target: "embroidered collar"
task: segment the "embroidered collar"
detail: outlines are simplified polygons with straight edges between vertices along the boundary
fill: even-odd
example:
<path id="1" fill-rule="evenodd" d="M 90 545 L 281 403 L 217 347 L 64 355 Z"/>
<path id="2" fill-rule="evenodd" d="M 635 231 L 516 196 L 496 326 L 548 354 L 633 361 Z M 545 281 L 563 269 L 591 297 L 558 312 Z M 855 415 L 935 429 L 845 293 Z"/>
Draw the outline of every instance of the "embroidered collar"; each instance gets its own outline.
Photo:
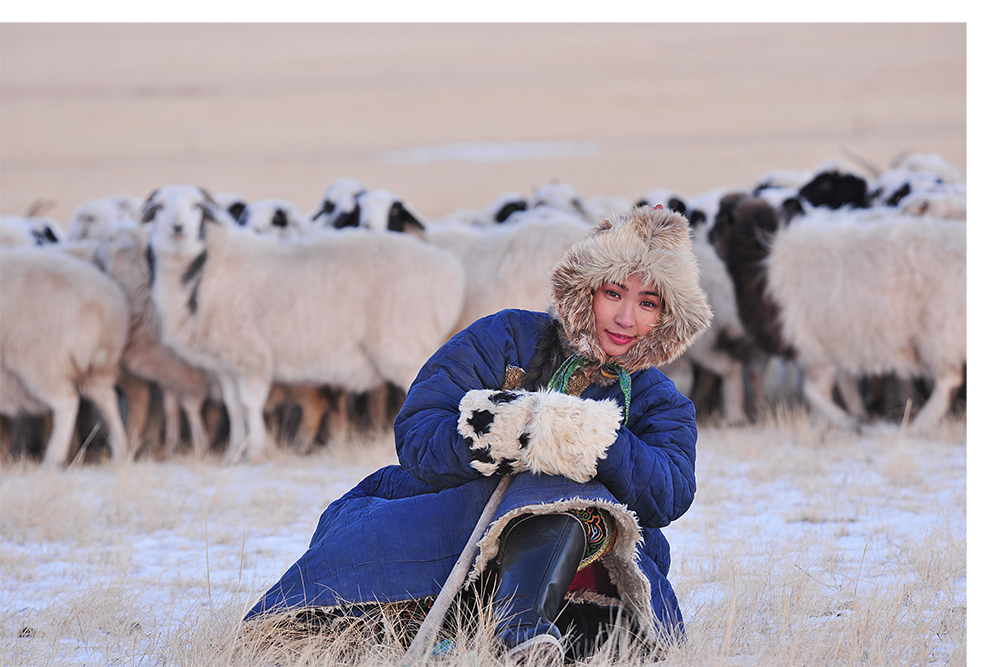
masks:
<path id="1" fill-rule="evenodd" d="M 597 362 L 575 352 L 563 362 L 553 375 L 548 384 L 548 388 L 564 393 L 572 393 L 570 389 L 571 379 L 576 372 L 588 365 L 596 365 Z M 613 362 L 609 362 L 600 367 L 600 374 L 609 379 L 617 378 L 624 397 L 625 409 L 622 424 L 627 423 L 631 397 L 631 377 L 625 369 Z"/>

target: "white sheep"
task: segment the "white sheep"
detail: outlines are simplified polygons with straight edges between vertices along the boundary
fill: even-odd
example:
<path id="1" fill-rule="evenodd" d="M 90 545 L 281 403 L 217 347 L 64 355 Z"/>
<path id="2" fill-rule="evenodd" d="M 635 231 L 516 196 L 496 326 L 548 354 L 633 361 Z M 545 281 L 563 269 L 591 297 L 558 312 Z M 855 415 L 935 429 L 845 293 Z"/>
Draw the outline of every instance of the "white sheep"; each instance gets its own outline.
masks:
<path id="1" fill-rule="evenodd" d="M 465 300 L 454 330 L 458 331 L 480 318 L 506 308 L 517 308 L 545 311 L 550 305 L 549 272 L 568 246 L 584 237 L 592 227 L 577 216 L 548 208 L 537 208 L 514 214 L 507 223 L 484 227 L 455 224 L 429 225 L 424 236 L 429 242 L 448 251 L 460 260 L 465 272 Z"/>
<path id="2" fill-rule="evenodd" d="M 7 248 L 26 246 L 36 246 L 59 242 L 65 235 L 61 228 L 54 220 L 45 217 L 28 215 L 24 216 L 10 215 L 0 216 L 0 247 Z"/>
<path id="3" fill-rule="evenodd" d="M 123 288 L 128 302 L 130 315 L 130 329 L 127 343 L 122 354 L 121 365 L 130 374 L 146 382 L 155 383 L 162 391 L 165 422 L 163 452 L 168 456 L 173 454 L 180 439 L 180 410 L 186 415 L 195 456 L 202 457 L 208 451 L 209 440 L 201 414 L 202 406 L 210 392 L 210 379 L 204 370 L 193 366 L 163 344 L 161 322 L 152 300 L 152 269 L 147 255 L 151 227 L 147 225 L 129 227 L 120 227 L 110 230 L 101 241 L 95 253 L 95 260 L 104 271 Z M 136 392 L 130 392 L 136 405 L 130 405 L 129 433 L 134 438 L 143 424 L 145 412 Z"/>
<path id="4" fill-rule="evenodd" d="M 506 222 L 510 220 L 512 215 L 527 209 L 527 197 L 517 191 L 509 191 L 496 196 L 484 206 L 478 209 L 461 208 L 451 212 L 442 217 L 432 221 L 428 224 L 460 224 L 482 226 L 489 226 Z"/>
<path id="5" fill-rule="evenodd" d="M 807 218 L 781 228 L 774 209 L 761 200 L 737 196 L 730 202 L 732 215 L 718 217 L 713 238 L 734 280 L 742 321 L 770 352 L 795 356 L 804 373 L 804 394 L 814 409 L 838 426 L 858 427 L 861 422 L 833 403 L 832 390 L 838 371 L 856 376 L 893 373 L 902 378 L 932 377 L 935 388 L 912 424 L 919 430 L 936 424 L 948 410 L 953 392 L 962 384 L 966 353 L 966 227 L 960 222 L 890 214 L 878 219 L 848 211 L 813 211 Z"/>
<path id="6" fill-rule="evenodd" d="M 119 225 L 134 226 L 138 224 L 142 202 L 141 198 L 127 195 L 114 195 L 84 202 L 76 207 L 71 217 L 66 239 L 71 240 L 100 239 L 114 227 Z"/>
<path id="7" fill-rule="evenodd" d="M 359 223 L 358 218 L 358 197 L 367 190 L 359 180 L 349 177 L 341 177 L 329 186 L 321 198 L 316 208 L 308 217 L 320 227 L 327 227 L 338 229 L 345 227 L 357 227 Z"/>
<path id="8" fill-rule="evenodd" d="M 270 198 L 255 201 L 246 205 L 237 222 L 241 226 L 260 234 L 281 238 L 288 238 L 304 236 L 313 233 L 319 227 L 316 223 L 304 216 L 295 204 L 284 199 Z"/>
<path id="9" fill-rule="evenodd" d="M 448 252 L 460 261 L 464 271 L 465 296 L 461 312 L 451 333 L 456 333 L 478 319 L 506 308 L 547 310 L 550 301 L 548 272 L 569 245 L 584 237 L 592 226 L 581 219 L 579 215 L 546 205 L 512 212 L 503 224 L 477 225 L 455 220 L 426 225 L 422 230 L 415 225 L 401 225 L 393 222 L 410 217 L 420 220 L 405 203 L 393 194 L 383 190 L 359 197 L 361 228 L 373 231 L 407 231 Z"/>
<path id="10" fill-rule="evenodd" d="M 936 153 L 922 154 L 916 154 L 906 153 L 893 161 L 893 167 L 913 172 L 930 173 L 936 175 L 942 182 L 950 184 L 965 183 L 964 177 L 958 169 L 946 161 L 943 157 Z"/>
<path id="11" fill-rule="evenodd" d="M 52 411 L 52 425 L 42 462 L 48 466 L 66 464 L 82 396 L 90 399 L 104 419 L 114 460 L 129 460 L 131 452 L 118 407 L 115 389 L 120 359 L 128 334 L 128 307 L 125 295 L 119 286 L 92 264 L 45 248 L 27 248 L 0 249 L 0 288 L 2 292 L 2 316 L 0 320 L 0 371 L 4 390 L 0 397 L 0 409 L 5 415 Z"/>
<path id="12" fill-rule="evenodd" d="M 358 226 L 362 228 L 385 231 L 422 234 L 426 227 L 426 222 L 396 195 L 387 189 L 382 188 L 363 192 L 357 196 L 358 211 Z"/>
<path id="13" fill-rule="evenodd" d="M 220 208 L 230 215 L 228 220 L 223 216 L 222 221 L 230 222 L 237 224 L 250 202 L 242 195 L 231 192 L 212 193 L 212 198 Z"/>
<path id="14" fill-rule="evenodd" d="M 907 167 L 895 167 L 878 174 L 871 187 L 870 198 L 874 206 L 885 206 L 896 207 L 906 215 L 928 215 L 935 218 L 966 219 L 967 213 L 967 193 L 965 183 L 953 181 L 954 175 L 945 170 L 945 177 L 934 171 L 922 171 Z"/>
<path id="15" fill-rule="evenodd" d="M 462 305 L 464 277 L 460 263 L 447 253 L 407 234 L 375 234 L 355 229 L 275 243 L 246 231 L 215 223 L 213 201 L 201 190 L 187 186 L 169 186 L 150 195 L 145 214 L 154 221 L 150 245 L 154 260 L 153 298 L 164 326 L 164 341 L 192 363 L 212 370 L 218 375 L 227 407 L 233 406 L 228 459 L 237 458 L 244 444 L 251 460 L 259 460 L 267 449 L 268 440 L 262 410 L 273 382 L 337 386 L 360 393 L 388 382 L 406 390 L 422 365 L 452 331 Z"/>
<path id="16" fill-rule="evenodd" d="M 528 199 L 528 209 L 546 206 L 555 208 L 578 216 L 590 224 L 597 224 L 603 220 L 612 213 L 633 208 L 631 203 L 626 198 L 603 196 L 593 198 L 593 202 L 587 199 L 577 188 L 565 183 L 555 181 L 537 188 Z"/>

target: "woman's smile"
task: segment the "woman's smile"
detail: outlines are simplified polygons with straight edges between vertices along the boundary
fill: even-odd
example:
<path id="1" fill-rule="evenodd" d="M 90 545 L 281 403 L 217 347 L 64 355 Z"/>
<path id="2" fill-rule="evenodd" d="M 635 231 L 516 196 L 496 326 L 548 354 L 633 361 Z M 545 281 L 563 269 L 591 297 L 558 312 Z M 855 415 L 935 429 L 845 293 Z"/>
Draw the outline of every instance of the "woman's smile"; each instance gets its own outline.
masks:
<path id="1" fill-rule="evenodd" d="M 593 304 L 596 331 L 602 349 L 610 357 L 620 356 L 628 352 L 642 336 L 646 335 L 655 325 L 663 310 L 663 301 L 652 286 L 648 284 L 638 275 L 633 274 L 621 283 L 609 282 L 604 284 L 595 292 Z"/>

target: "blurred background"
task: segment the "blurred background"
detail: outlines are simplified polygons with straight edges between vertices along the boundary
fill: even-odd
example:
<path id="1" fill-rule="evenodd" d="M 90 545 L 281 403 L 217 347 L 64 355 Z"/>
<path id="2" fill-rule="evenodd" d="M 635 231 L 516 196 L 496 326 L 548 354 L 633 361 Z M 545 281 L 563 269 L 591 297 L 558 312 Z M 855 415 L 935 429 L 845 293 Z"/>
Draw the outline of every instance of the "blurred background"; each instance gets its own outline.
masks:
<path id="1" fill-rule="evenodd" d="M 429 220 L 461 208 L 479 208 L 504 191 L 530 192 L 553 179 L 571 184 L 587 195 L 616 195 L 634 199 L 653 187 L 665 187 L 689 197 L 716 187 L 744 186 L 771 170 L 807 170 L 835 156 L 884 170 L 903 152 L 936 153 L 966 174 L 967 126 L 966 23 L 742 23 L 272 24 L 58 24 L 4 23 L 0 29 L 0 213 L 23 214 L 37 201 L 50 202 L 46 215 L 65 225 L 79 202 L 112 194 L 145 195 L 162 184 L 189 183 L 247 198 L 284 197 L 308 212 L 335 179 L 350 175 L 372 188 L 388 188 Z"/>

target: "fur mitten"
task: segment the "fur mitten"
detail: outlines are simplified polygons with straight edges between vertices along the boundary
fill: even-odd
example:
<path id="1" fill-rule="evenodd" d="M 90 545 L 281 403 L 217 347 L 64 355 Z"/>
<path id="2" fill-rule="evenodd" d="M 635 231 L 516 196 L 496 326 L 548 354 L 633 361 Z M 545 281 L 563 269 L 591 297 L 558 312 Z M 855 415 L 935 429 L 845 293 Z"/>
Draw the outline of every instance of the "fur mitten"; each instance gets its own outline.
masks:
<path id="1" fill-rule="evenodd" d="M 614 443 L 622 413 L 616 402 L 610 399 L 595 401 L 544 389 L 537 392 L 515 391 L 471 390 L 461 399 L 458 429 L 473 453 L 472 466 L 488 477 L 496 472 L 532 472 L 538 474 L 561 475 L 578 482 L 585 482 L 596 474 L 597 461 L 604 457 L 608 448 Z"/>

